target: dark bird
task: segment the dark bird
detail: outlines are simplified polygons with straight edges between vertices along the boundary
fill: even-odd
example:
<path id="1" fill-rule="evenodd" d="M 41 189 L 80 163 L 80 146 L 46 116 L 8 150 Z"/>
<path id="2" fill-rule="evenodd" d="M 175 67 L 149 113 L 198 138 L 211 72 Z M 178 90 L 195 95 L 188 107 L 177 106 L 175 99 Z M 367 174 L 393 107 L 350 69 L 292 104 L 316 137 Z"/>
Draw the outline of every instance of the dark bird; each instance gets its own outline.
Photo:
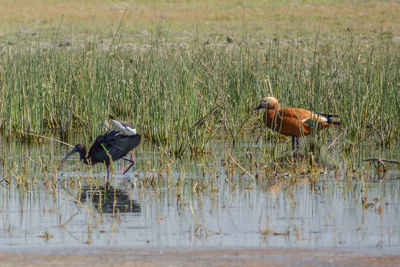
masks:
<path id="1" fill-rule="evenodd" d="M 254 110 L 266 109 L 263 119 L 267 127 L 284 135 L 292 137 L 292 149 L 295 150 L 295 141 L 298 147 L 298 138 L 311 134 L 314 131 L 318 131 L 333 125 L 341 125 L 340 121 L 331 120 L 338 115 L 317 113 L 312 111 L 299 108 L 287 107 L 282 109 L 278 100 L 273 97 L 266 97 L 261 100 L 260 105 Z"/>
<path id="2" fill-rule="evenodd" d="M 136 134 L 134 135 L 127 135 L 120 132 L 116 130 L 112 130 L 98 137 L 90 148 L 88 153 L 86 153 L 86 148 L 83 144 L 79 144 L 75 145 L 74 149 L 68 154 L 62 160 L 58 168 L 60 170 L 64 162 L 71 156 L 75 153 L 79 152 L 80 160 L 85 164 L 89 165 L 93 165 L 100 162 L 104 162 L 107 168 L 107 182 L 109 177 L 109 167 L 111 163 L 111 160 L 114 161 L 121 159 L 128 161 L 130 164 L 123 174 L 125 174 L 134 164 L 133 160 L 124 157 L 130 151 L 139 145 L 141 140 L 141 135 Z"/>
<path id="3" fill-rule="evenodd" d="M 110 121 L 113 127 L 113 129 L 120 131 L 120 132 L 130 136 L 131 135 L 136 135 L 137 133 L 136 127 L 135 127 L 129 122 L 118 120 L 111 115 L 109 115 Z M 109 121 L 105 120 L 104 124 L 107 130 L 111 130 L 111 129 Z M 131 149 L 130 154 L 130 160 L 134 159 L 133 158 L 133 152 Z M 124 162 L 121 163 L 122 167 L 121 172 L 124 173 Z"/>

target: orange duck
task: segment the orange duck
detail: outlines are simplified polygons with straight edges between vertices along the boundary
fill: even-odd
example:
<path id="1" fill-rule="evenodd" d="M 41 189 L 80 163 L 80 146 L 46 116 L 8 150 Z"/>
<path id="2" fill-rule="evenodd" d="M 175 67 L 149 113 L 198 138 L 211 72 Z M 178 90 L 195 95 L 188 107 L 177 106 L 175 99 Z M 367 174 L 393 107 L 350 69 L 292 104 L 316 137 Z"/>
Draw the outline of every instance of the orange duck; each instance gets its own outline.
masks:
<path id="1" fill-rule="evenodd" d="M 332 125 L 340 125 L 340 122 L 331 120 L 334 117 L 338 117 L 337 115 L 316 113 L 305 109 L 289 107 L 282 109 L 278 100 L 273 97 L 266 97 L 261 100 L 260 105 L 254 110 L 266 109 L 263 119 L 267 127 L 284 135 L 292 137 L 292 148 L 295 149 L 295 141 L 298 147 L 299 142 L 298 137 L 309 135 L 314 130 L 321 130 Z"/>

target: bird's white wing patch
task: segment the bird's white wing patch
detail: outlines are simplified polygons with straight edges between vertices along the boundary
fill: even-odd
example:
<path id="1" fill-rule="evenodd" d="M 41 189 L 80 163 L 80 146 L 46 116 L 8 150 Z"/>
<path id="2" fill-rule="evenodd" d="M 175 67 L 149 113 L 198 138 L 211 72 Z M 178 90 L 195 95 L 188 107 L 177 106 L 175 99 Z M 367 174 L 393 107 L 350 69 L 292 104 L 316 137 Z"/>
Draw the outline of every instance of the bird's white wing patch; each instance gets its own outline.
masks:
<path id="1" fill-rule="evenodd" d="M 115 120 L 111 120 L 112 125 L 118 130 L 123 131 L 124 127 L 123 126 L 119 121 Z"/>
<path id="2" fill-rule="evenodd" d="M 137 132 L 135 128 L 132 128 L 128 126 L 125 127 L 123 124 L 116 120 L 111 120 L 111 122 L 116 129 L 126 134 L 127 135 L 136 135 Z"/>
<path id="3" fill-rule="evenodd" d="M 124 129 L 126 129 L 126 132 L 124 133 L 129 134 L 127 132 L 131 133 L 128 135 L 136 135 L 137 133 L 137 132 L 136 128 L 132 128 L 128 126 Z"/>

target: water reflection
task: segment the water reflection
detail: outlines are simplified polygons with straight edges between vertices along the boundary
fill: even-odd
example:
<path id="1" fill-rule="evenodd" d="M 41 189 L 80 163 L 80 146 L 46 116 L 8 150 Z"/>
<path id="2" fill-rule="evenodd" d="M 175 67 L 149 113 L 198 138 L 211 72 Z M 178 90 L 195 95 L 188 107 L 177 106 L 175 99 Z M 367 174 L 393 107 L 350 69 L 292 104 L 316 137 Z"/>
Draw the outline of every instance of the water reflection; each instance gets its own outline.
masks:
<path id="1" fill-rule="evenodd" d="M 179 160 L 165 156 L 157 150 L 144 144 L 135 151 L 135 169 L 126 175 L 117 175 L 111 179 L 112 186 L 95 186 L 103 183 L 105 171 L 103 166 L 88 168 L 76 164 L 76 158 L 68 162 L 63 173 L 53 173 L 52 167 L 66 151 L 46 146 L 23 148 L 15 147 L 11 155 L 1 171 L 4 175 L 0 190 L 0 250 L 15 247 L 78 247 L 88 243 L 91 247 L 112 246 L 145 248 L 176 247 L 198 247 L 282 247 L 355 249 L 395 253 L 400 252 L 400 171 L 396 168 L 390 169 L 383 179 L 379 179 L 374 167 L 359 161 L 362 166 L 354 172 L 347 166 L 352 163 L 334 153 L 325 158 L 317 156 L 311 163 L 307 156 L 280 153 L 272 163 L 269 154 L 255 148 L 246 154 L 241 150 L 230 150 L 222 144 L 216 144 L 213 152 L 203 157 L 184 157 Z M 399 158 L 400 154 L 396 151 L 381 157 L 388 158 Z M 365 151 L 361 158 L 369 158 L 376 151 Z M 240 165 L 243 169 L 234 164 L 229 155 Z M 331 169 L 332 161 L 337 168 Z M 252 174 L 254 178 L 249 177 L 246 172 Z M 310 173 L 310 164 L 314 169 Z M 135 185 L 132 189 L 131 180 Z"/>
<path id="2" fill-rule="evenodd" d="M 141 213 L 141 208 L 140 204 L 136 201 L 130 198 L 128 194 L 123 190 L 114 187 L 110 185 L 106 185 L 104 186 L 95 187 L 91 186 L 86 186 L 82 187 L 81 196 L 81 202 L 90 201 L 92 202 L 94 206 L 99 212 L 104 213 L 118 214 L 119 213 Z"/>

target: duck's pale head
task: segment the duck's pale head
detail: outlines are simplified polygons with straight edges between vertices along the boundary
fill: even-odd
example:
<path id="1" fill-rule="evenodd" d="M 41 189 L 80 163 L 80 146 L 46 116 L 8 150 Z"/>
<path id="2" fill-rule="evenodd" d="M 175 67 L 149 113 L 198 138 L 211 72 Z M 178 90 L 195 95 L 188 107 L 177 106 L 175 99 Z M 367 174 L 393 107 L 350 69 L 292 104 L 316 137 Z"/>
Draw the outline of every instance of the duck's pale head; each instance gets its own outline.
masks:
<path id="1" fill-rule="evenodd" d="M 259 106 L 254 109 L 254 110 L 265 109 L 277 109 L 275 108 L 279 107 L 279 101 L 274 97 L 264 97 L 261 101 Z"/>

